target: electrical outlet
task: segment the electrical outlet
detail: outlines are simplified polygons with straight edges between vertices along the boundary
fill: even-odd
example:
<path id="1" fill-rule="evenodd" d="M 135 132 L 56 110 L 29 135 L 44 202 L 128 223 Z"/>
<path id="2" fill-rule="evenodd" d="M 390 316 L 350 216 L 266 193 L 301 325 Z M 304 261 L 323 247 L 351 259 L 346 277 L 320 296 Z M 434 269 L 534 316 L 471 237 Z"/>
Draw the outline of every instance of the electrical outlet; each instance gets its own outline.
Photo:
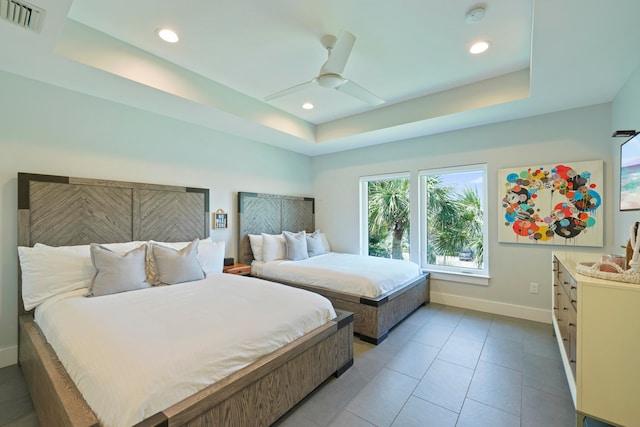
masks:
<path id="1" fill-rule="evenodd" d="M 531 282 L 530 285 L 530 293 L 534 294 L 538 294 L 539 290 L 539 286 L 538 283 Z"/>

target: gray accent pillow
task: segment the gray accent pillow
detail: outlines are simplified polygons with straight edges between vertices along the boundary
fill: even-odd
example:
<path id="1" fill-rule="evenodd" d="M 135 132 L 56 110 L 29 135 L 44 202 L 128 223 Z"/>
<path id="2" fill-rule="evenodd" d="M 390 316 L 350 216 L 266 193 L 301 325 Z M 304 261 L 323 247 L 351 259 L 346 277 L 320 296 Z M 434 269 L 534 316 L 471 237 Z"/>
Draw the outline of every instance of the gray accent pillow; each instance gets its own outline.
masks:
<path id="1" fill-rule="evenodd" d="M 195 239 L 182 249 L 178 250 L 158 244 L 154 242 L 150 242 L 151 253 L 155 263 L 158 275 L 159 282 L 165 284 L 174 284 L 204 279 L 205 275 L 198 259 L 198 249 L 199 239 Z"/>
<path id="2" fill-rule="evenodd" d="M 317 230 L 312 233 L 306 235 L 307 249 L 309 257 L 313 257 L 319 255 L 325 254 L 326 252 L 324 248 L 321 236 L 320 230 Z"/>
<path id="3" fill-rule="evenodd" d="M 306 232 L 302 231 L 297 233 L 293 233 L 288 231 L 283 231 L 283 235 L 285 239 L 286 247 L 287 259 L 292 260 L 300 260 L 309 258 L 307 247 Z"/>
<path id="4" fill-rule="evenodd" d="M 130 251 L 123 255 L 121 255 L 101 245 L 93 243 L 90 247 L 91 260 L 97 272 L 93 279 L 89 291 L 89 295 L 100 296 L 151 287 L 146 281 L 145 263 L 146 255 L 146 245 L 142 245 L 137 248 Z"/>

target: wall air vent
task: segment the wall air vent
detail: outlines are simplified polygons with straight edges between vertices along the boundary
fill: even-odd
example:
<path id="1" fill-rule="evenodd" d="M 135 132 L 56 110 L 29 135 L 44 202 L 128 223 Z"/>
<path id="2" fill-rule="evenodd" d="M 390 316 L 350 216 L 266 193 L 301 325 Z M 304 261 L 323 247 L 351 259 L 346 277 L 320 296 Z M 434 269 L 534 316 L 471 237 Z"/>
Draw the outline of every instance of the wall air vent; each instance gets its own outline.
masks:
<path id="1" fill-rule="evenodd" d="M 24 28 L 39 32 L 44 18 L 45 12 L 44 10 L 23 1 L 11 0 L 0 0 L 0 18 L 14 23 Z"/>

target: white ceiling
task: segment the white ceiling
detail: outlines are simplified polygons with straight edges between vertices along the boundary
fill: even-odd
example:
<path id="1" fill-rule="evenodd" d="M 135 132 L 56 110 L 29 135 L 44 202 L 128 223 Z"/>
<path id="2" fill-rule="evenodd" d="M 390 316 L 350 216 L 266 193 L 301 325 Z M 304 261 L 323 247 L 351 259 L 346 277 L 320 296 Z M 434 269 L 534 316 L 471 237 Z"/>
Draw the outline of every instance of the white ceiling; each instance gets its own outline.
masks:
<path id="1" fill-rule="evenodd" d="M 0 49 L 5 59 L 0 62 L 0 69 L 73 90 L 305 154 L 315 155 L 611 101 L 639 63 L 640 32 L 633 30 L 640 12 L 639 0 L 617 0 L 605 3 L 588 0 L 491 0 L 487 2 L 430 0 L 403 0 L 397 3 L 374 0 L 246 0 L 241 2 L 201 0 L 177 1 L 137 0 L 30 0 L 31 4 L 47 10 L 41 31 L 37 33 L 0 20 Z M 357 38 L 343 74 L 386 101 L 376 108 L 334 89 L 316 87 L 264 103 L 264 96 L 315 78 L 328 55 L 320 40 L 326 34 L 338 35 L 345 29 Z M 155 32 L 159 27 L 171 27 L 181 36 L 177 45 L 160 41 Z M 469 55 L 468 46 L 478 39 L 490 40 L 491 48 L 481 55 Z M 487 9 L 483 20 L 467 24 L 464 14 L 479 5 Z M 301 109 L 303 101 L 312 101 L 316 107 L 309 111 Z"/>

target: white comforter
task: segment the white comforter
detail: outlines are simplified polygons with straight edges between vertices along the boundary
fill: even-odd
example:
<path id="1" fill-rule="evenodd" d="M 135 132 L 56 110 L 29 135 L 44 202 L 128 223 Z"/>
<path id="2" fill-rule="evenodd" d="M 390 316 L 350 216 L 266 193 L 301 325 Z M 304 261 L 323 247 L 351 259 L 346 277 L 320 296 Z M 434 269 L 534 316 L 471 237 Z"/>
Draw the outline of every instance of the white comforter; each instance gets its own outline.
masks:
<path id="1" fill-rule="evenodd" d="M 225 274 L 214 274 L 201 281 L 152 288 L 93 298 L 82 297 L 83 289 L 44 303 L 36 310 L 35 319 L 88 403 L 105 426 L 129 426 L 202 389 L 206 386 L 246 366 L 258 358 L 291 342 L 335 317 L 335 313 L 329 301 L 319 295 L 261 280 Z"/>
<path id="2" fill-rule="evenodd" d="M 365 297 L 374 298 L 380 295 L 419 277 L 422 273 L 421 269 L 417 264 L 407 261 L 385 258 L 332 252 L 298 261 L 279 260 L 267 262 L 252 261 L 252 272 L 255 276 L 277 280 L 283 280 L 335 290 Z"/>

